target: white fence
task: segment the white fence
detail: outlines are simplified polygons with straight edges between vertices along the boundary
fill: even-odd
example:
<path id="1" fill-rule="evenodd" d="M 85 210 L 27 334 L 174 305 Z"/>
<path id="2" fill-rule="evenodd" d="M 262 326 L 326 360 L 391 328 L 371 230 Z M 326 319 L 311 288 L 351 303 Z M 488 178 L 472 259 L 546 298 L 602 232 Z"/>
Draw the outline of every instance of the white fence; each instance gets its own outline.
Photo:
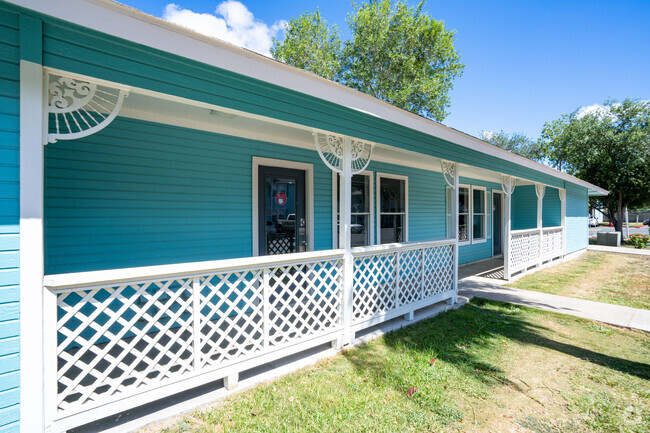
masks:
<path id="1" fill-rule="evenodd" d="M 548 227 L 550 228 L 520 230 L 510 231 L 509 265 L 509 271 L 511 274 L 528 268 L 534 266 L 539 266 L 544 262 L 559 258 L 564 255 L 564 247 L 563 241 L 564 231 L 562 227 Z"/>
<path id="2" fill-rule="evenodd" d="M 343 273 L 343 250 L 325 251 L 231 260 L 46 276 L 44 284 L 46 292 L 45 302 L 46 366 L 46 411 L 54 432 L 65 430 L 274 360 L 340 338 L 344 330 Z M 358 330 L 436 302 L 455 298 L 454 269 L 454 240 L 361 248 L 354 250 L 353 330 Z"/>

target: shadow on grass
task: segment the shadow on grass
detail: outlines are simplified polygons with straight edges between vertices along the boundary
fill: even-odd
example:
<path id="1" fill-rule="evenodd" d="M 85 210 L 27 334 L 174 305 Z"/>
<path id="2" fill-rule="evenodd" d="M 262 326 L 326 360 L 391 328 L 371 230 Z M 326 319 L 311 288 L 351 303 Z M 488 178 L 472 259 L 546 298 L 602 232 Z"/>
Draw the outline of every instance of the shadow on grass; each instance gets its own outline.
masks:
<path id="1" fill-rule="evenodd" d="M 543 347 L 650 381 L 650 365 L 597 352 L 549 338 L 553 331 L 527 321 L 521 307 L 499 302 L 476 299 L 459 310 L 454 310 L 384 335 L 385 348 L 383 353 L 378 345 L 363 345 L 352 351 L 345 352 L 344 356 L 363 374 L 369 373 L 386 383 L 391 383 L 395 390 L 402 392 L 415 384 L 406 363 L 413 362 L 426 363 L 429 357 L 435 357 L 454 365 L 463 376 L 474 377 L 488 385 L 502 384 L 523 392 L 519 385 L 509 380 L 497 365 L 491 364 L 486 353 L 490 350 L 498 350 L 499 341 L 505 338 L 516 342 Z M 404 359 L 403 364 L 399 362 L 400 356 Z"/>

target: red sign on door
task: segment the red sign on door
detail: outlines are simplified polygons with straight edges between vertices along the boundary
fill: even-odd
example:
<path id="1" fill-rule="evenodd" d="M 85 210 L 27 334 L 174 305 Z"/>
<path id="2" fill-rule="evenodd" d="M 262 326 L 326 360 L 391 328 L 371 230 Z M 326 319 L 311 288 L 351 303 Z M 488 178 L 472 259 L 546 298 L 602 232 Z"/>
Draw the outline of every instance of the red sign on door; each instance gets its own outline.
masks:
<path id="1" fill-rule="evenodd" d="M 277 193 L 275 197 L 275 200 L 278 205 L 282 206 L 286 205 L 287 201 L 287 197 L 285 193 L 281 191 Z"/>

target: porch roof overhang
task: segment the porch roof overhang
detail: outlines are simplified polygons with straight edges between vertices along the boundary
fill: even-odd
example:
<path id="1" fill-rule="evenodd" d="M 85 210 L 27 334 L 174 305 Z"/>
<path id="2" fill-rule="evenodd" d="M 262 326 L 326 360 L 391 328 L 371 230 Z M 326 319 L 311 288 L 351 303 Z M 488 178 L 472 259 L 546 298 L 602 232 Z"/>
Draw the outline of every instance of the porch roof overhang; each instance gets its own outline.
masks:
<path id="1" fill-rule="evenodd" d="M 538 172 L 586 188 L 590 196 L 607 195 L 607 190 L 531 160 L 512 153 L 465 133 L 393 106 L 381 100 L 302 70 L 220 40 L 203 35 L 111 0 L 63 0 L 56 2 L 43 2 L 39 0 L 8 0 L 19 5 L 47 15 L 156 49 L 282 87 L 349 108 L 428 135 Z"/>

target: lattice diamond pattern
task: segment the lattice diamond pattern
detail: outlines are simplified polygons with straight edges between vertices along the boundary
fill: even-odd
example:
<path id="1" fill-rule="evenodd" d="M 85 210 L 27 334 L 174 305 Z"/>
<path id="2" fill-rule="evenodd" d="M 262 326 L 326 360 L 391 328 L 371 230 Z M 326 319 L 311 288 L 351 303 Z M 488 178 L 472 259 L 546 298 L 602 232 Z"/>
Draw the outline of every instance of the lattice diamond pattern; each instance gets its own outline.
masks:
<path id="1" fill-rule="evenodd" d="M 273 348 L 322 334 L 342 326 L 342 258 L 309 262 L 196 276 L 128 283 L 57 293 L 58 410 L 64 413 L 90 403 L 103 402 L 144 391 L 152 385 L 200 370 L 219 368 Z M 387 253 L 376 253 L 354 258 L 353 320 L 359 321 L 453 288 L 453 245 L 442 245 Z M 396 264 L 398 257 L 400 262 L 398 276 Z"/>
<path id="2" fill-rule="evenodd" d="M 538 263 L 540 251 L 539 250 L 540 235 L 538 231 L 534 232 L 517 234 L 512 235 L 509 254 L 510 260 L 510 270 L 512 272 L 529 267 Z"/>
<path id="3" fill-rule="evenodd" d="M 422 294 L 422 281 L 421 277 L 422 269 L 421 257 L 422 251 L 420 248 L 397 253 L 399 257 L 399 277 L 398 306 L 406 305 L 419 300 Z"/>
<path id="4" fill-rule="evenodd" d="M 337 260 L 323 262 L 309 263 L 273 268 L 270 273 L 269 320 L 269 345 L 274 346 L 304 338 L 340 326 L 341 322 L 341 277 L 342 261 Z"/>
<path id="5" fill-rule="evenodd" d="M 262 304 L 263 298 L 262 288 L 263 280 L 263 271 L 259 270 L 213 275 L 200 279 L 199 312 L 199 351 L 201 360 L 200 365 L 218 365 L 262 350 L 263 342 L 263 322 Z"/>
<path id="6" fill-rule="evenodd" d="M 94 401 L 107 399 L 115 395 L 172 377 L 178 376 L 191 369 L 193 332 L 191 319 L 192 315 L 191 280 L 186 279 L 155 281 L 59 294 L 57 298 L 58 310 L 57 330 L 58 382 L 58 406 L 60 410 L 71 409 Z"/>
<path id="7" fill-rule="evenodd" d="M 387 311 L 395 307 L 395 288 L 394 284 L 395 270 L 395 254 L 376 254 L 357 257 L 354 261 L 354 269 L 353 316 L 355 320 L 371 317 L 377 313 Z"/>
<path id="8" fill-rule="evenodd" d="M 428 248 L 423 251 L 424 257 L 424 297 L 430 297 L 454 289 L 454 266 L 453 245 L 444 245 L 439 247 Z"/>

